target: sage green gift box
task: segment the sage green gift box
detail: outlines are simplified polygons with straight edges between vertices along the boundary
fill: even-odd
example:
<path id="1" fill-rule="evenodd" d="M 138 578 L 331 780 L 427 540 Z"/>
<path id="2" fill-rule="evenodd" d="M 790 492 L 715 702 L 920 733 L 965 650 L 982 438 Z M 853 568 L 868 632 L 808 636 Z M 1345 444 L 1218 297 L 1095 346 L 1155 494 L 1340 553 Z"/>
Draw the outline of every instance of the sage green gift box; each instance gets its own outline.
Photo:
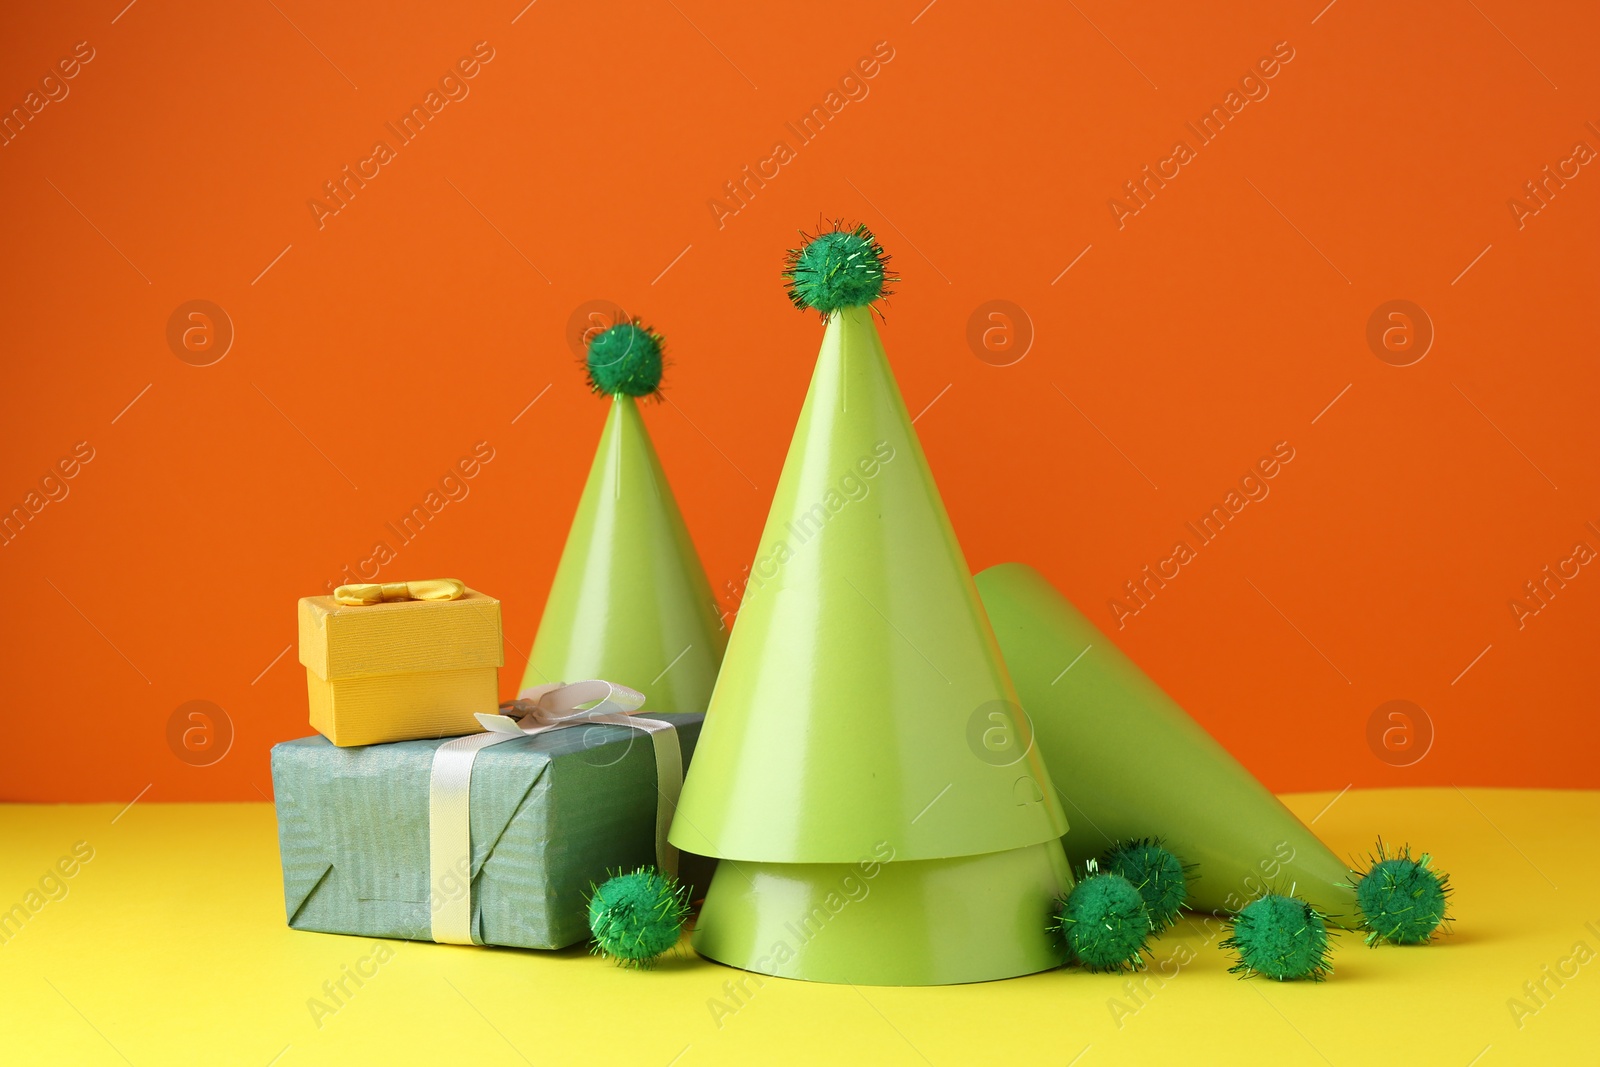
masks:
<path id="1" fill-rule="evenodd" d="M 477 755 L 470 789 L 472 937 L 483 944 L 546 949 L 562 948 L 589 938 L 585 900 L 590 888 L 617 870 L 655 864 L 656 768 L 650 735 L 624 726 L 584 723 L 487 747 Z M 451 739 L 419 740 L 341 748 L 317 735 L 274 745 L 271 758 L 288 924 L 299 930 L 430 941 L 429 783 L 435 749 Z M 699 735 L 703 714 L 644 713 L 649 718 L 673 723 L 686 768 Z M 697 897 L 709 881 L 709 861 L 685 854 L 681 874 Z"/>

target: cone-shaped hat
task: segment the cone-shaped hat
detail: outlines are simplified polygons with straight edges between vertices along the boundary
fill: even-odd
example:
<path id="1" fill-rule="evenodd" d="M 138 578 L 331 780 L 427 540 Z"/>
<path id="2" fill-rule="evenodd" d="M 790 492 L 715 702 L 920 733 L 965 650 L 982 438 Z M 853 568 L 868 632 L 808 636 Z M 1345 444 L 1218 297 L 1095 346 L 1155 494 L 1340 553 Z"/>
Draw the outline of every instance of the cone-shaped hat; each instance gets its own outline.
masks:
<path id="1" fill-rule="evenodd" d="M 1031 717 L 1037 745 L 1063 795 L 1073 827 L 1063 843 L 1075 864 L 1100 854 L 1115 841 L 1156 836 L 1184 862 L 1197 865 L 1190 879 L 1188 905 L 1199 910 L 1235 911 L 1264 890 L 1297 894 L 1343 926 L 1355 926 L 1355 899 L 1348 867 L 1156 684 L 1033 568 L 1012 562 L 987 569 L 975 579 L 1021 698 Z"/>
<path id="2" fill-rule="evenodd" d="M 699 712 L 707 707 L 727 638 L 704 571 L 636 405 L 636 397 L 655 394 L 661 375 L 660 338 L 634 322 L 621 323 L 596 335 L 589 344 L 589 381 L 596 392 L 612 395 L 611 409 L 543 613 L 522 686 L 603 677 L 647 693 L 652 711 Z"/>
<path id="3" fill-rule="evenodd" d="M 797 256 L 810 256 L 832 238 L 855 238 L 820 250 L 806 301 L 829 316 L 823 343 L 672 830 L 671 841 L 686 852 L 781 864 L 854 863 L 888 841 L 898 862 L 994 853 L 1056 840 L 1067 827 L 1043 765 L 1031 744 L 997 646 L 866 304 L 882 290 L 881 250 L 864 229 L 824 235 Z M 826 302 L 856 268 L 876 268 L 876 285 L 865 300 Z M 804 258 L 795 269 L 796 289 L 807 283 Z"/>

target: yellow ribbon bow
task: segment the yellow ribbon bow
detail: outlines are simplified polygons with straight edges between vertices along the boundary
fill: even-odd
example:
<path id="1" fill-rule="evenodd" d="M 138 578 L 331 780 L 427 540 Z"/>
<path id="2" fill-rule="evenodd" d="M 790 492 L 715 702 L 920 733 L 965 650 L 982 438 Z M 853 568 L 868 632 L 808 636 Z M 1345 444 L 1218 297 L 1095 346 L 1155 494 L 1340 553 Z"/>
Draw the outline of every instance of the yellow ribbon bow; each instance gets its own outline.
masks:
<path id="1" fill-rule="evenodd" d="M 414 600 L 445 601 L 457 599 L 465 594 L 466 588 L 462 581 L 454 579 L 433 579 L 418 581 L 375 584 L 356 584 L 339 586 L 334 592 L 334 597 L 338 603 L 353 606 L 377 604 L 392 601 Z"/>

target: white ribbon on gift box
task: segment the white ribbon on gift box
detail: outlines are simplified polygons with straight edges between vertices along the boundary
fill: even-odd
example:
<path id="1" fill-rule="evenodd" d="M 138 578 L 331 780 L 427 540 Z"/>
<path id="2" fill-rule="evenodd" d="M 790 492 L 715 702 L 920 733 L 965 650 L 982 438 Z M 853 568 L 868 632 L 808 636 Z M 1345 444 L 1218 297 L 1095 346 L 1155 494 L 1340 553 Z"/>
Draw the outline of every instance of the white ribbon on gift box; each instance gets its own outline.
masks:
<path id="1" fill-rule="evenodd" d="M 539 686 L 522 691 L 509 709 L 522 713 L 520 719 L 502 714 L 476 714 L 487 732 L 453 739 L 435 750 L 430 779 L 430 883 L 431 939 L 438 943 L 472 944 L 472 860 L 469 808 L 472 768 L 479 751 L 505 741 L 584 724 L 619 725 L 647 732 L 652 740 L 659 792 L 655 833 L 657 866 L 666 874 L 676 875 L 679 853 L 666 839 L 683 781 L 682 757 L 672 723 L 632 714 L 645 702 L 642 693 L 601 679 Z M 458 880 L 463 891 L 448 894 L 443 887 Z"/>

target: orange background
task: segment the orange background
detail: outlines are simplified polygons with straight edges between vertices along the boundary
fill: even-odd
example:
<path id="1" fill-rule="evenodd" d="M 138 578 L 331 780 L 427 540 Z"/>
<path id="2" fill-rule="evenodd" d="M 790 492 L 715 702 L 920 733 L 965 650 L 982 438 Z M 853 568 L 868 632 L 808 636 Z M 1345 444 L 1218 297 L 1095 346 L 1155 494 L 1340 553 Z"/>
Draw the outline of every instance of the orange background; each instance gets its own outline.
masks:
<path id="1" fill-rule="evenodd" d="M 1594 754 L 1600 576 L 1586 566 L 1520 628 L 1509 601 L 1582 541 L 1600 550 L 1594 417 L 1600 166 L 1586 165 L 1520 226 L 1507 201 L 1583 142 L 1600 149 L 1600 84 L 1593 5 L 1442 4 L 1405 12 L 1352 0 L 1235 4 L 1227 16 L 1178 5 L 811 4 L 804 7 L 656 0 L 609 8 L 556 1 L 411 5 L 110 3 L 10 6 L 0 31 L 0 105 L 14 107 L 82 40 L 95 55 L 0 153 L 7 216 L 0 503 L 17 505 L 82 440 L 95 455 L 0 553 L 9 612 L 4 655 L 10 711 L 0 770 L 4 800 L 255 799 L 269 794 L 268 746 L 308 732 L 293 607 L 360 560 L 479 441 L 495 456 L 381 577 L 458 576 L 505 601 L 507 695 L 516 686 L 604 415 L 567 344 L 568 319 L 586 301 L 615 299 L 665 333 L 669 400 L 645 416 L 723 601 L 751 559 L 822 334 L 787 304 L 778 276 L 782 251 L 825 216 L 864 220 L 879 232 L 903 275 L 883 335 L 924 443 L 974 570 L 1011 558 L 1035 562 L 1273 789 L 1338 789 L 1348 785 L 1600 785 Z M 1281 440 L 1296 458 L 1120 631 L 1109 602 Z M 494 52 L 455 100 L 321 228 L 308 204 L 481 41 Z M 1283 41 L 1294 58 L 1121 229 L 1108 204 Z M 1437 337 L 1420 363 L 1393 367 L 1367 346 L 1367 318 L 1392 298 L 1425 308 Z M 194 367 L 168 347 L 167 319 L 193 298 L 223 307 L 237 335 L 223 360 Z M 1021 307 L 1036 336 L 1021 361 L 996 367 L 968 346 L 968 319 L 990 299 Z M 222 707 L 235 735 L 224 759 L 192 767 L 168 746 L 168 719 L 196 699 Z M 1368 719 L 1391 699 L 1419 705 L 1435 736 L 1418 762 L 1369 743 Z M 787 131 L 881 42 L 894 54 L 809 145 Z M 722 225 L 708 203 L 782 138 L 795 156 Z"/>

